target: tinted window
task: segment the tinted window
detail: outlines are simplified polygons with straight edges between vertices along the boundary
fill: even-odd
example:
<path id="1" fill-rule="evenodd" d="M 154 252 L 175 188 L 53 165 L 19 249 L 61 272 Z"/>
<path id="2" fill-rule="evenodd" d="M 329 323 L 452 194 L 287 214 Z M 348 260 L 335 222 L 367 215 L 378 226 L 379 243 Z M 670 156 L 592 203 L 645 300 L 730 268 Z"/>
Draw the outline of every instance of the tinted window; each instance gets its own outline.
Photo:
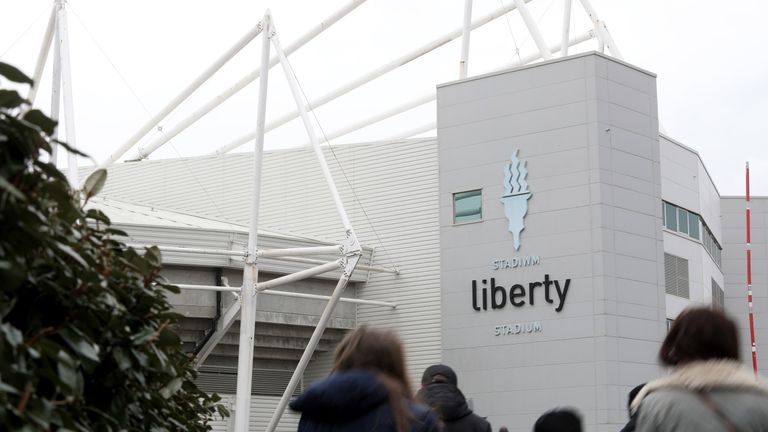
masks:
<path id="1" fill-rule="evenodd" d="M 453 194 L 454 202 L 453 206 L 454 212 L 454 223 L 463 223 L 467 222 L 478 221 L 482 219 L 482 195 L 481 190 L 474 190 L 472 191 L 461 192 Z"/>

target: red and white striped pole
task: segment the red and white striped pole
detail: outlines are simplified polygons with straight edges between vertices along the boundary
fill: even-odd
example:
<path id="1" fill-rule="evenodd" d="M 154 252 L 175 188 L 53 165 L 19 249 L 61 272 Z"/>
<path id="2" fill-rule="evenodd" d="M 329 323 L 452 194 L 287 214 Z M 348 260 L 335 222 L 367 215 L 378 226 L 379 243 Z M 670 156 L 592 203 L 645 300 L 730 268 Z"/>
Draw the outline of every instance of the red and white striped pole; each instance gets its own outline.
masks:
<path id="1" fill-rule="evenodd" d="M 751 224 L 750 201 L 750 190 L 749 165 L 747 161 L 746 166 L 746 242 L 747 264 L 747 270 L 748 306 L 751 344 L 752 362 L 754 371 L 757 376 L 758 373 L 755 333 L 754 325 L 753 304 L 751 260 L 752 255 L 751 250 Z"/>

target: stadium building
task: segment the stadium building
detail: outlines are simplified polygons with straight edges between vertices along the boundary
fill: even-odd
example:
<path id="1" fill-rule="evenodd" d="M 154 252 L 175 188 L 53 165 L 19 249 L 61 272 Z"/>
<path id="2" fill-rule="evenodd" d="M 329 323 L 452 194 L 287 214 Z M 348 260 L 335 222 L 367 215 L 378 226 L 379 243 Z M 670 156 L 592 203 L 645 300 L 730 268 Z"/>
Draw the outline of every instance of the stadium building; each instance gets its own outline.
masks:
<path id="1" fill-rule="evenodd" d="M 615 431 L 627 421 L 626 395 L 632 387 L 662 374 L 655 357 L 669 324 L 688 304 L 722 306 L 740 323 L 744 363 L 751 363 L 747 315 L 744 197 L 721 197 L 696 150 L 659 133 L 655 74 L 593 51 L 440 85 L 437 89 L 437 137 L 325 147 L 325 154 L 364 251 L 363 257 L 335 313 L 303 377 L 301 389 L 330 371 L 334 346 L 347 330 L 364 324 L 396 328 L 406 344 L 410 372 L 415 385 L 425 367 L 442 361 L 458 372 L 459 385 L 477 413 L 488 418 L 495 429 L 503 425 L 511 431 L 528 431 L 540 413 L 557 406 L 575 406 L 583 415 L 587 431 Z M 129 243 L 164 246 L 165 275 L 172 283 L 239 286 L 242 278 L 243 257 L 185 252 L 177 248 L 244 250 L 248 230 L 253 154 L 238 154 L 125 163 L 111 167 L 106 188 L 93 203 L 130 235 Z M 338 218 L 311 148 L 265 152 L 258 239 L 260 247 L 300 247 L 339 244 Z M 256 319 L 251 430 L 263 430 L 287 384 L 326 301 L 320 299 L 260 293 Z M 235 393 L 238 324 L 214 343 L 210 339 L 239 298 L 231 292 L 184 290 L 172 300 L 185 318 L 179 327 L 188 350 L 204 354 L 198 383 L 205 389 L 229 396 Z M 768 198 L 752 198 L 752 242 L 758 362 L 764 375 L 768 364 Z M 339 274 L 333 272 L 279 287 L 279 291 L 328 296 Z M 311 261 L 260 260 L 260 282 L 312 266 Z M 297 415 L 286 412 L 277 430 L 295 430 Z M 232 428 L 232 421 L 219 421 L 216 430 Z M 381 302 L 360 304 L 354 299 Z"/>

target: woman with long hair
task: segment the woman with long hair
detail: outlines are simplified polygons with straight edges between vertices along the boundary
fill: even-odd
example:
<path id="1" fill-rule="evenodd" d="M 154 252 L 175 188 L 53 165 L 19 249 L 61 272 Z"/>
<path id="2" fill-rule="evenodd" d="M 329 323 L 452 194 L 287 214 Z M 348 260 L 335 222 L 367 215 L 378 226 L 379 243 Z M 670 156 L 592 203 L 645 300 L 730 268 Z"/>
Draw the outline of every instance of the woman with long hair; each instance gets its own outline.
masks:
<path id="1" fill-rule="evenodd" d="M 684 310 L 674 322 L 661 347 L 659 357 L 662 364 L 673 368 L 670 375 L 644 385 L 630 405 L 632 412 L 637 414 L 636 432 L 648 431 L 706 432 L 732 431 L 749 432 L 768 431 L 768 386 L 763 379 L 740 363 L 738 337 L 736 326 L 722 311 L 704 307 L 698 307 Z"/>
<path id="2" fill-rule="evenodd" d="M 334 368 L 330 376 L 314 385 L 289 404 L 292 410 L 302 412 L 298 432 L 326 431 L 429 432 L 438 432 L 437 420 L 430 410 L 413 402 L 411 388 L 407 375 L 403 347 L 399 338 L 393 331 L 373 329 L 364 326 L 347 334 L 336 349 Z"/>

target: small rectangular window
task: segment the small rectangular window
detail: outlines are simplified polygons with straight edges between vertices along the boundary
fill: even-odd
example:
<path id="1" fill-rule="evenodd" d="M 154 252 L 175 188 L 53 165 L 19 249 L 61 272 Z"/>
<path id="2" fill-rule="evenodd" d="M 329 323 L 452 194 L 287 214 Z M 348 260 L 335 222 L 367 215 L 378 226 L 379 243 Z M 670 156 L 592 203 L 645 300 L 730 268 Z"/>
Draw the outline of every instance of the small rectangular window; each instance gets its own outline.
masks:
<path id="1" fill-rule="evenodd" d="M 677 211 L 676 207 L 668 203 L 665 203 L 665 213 L 666 227 L 671 230 L 677 231 Z"/>
<path id="2" fill-rule="evenodd" d="M 689 213 L 689 236 L 696 239 L 700 239 L 699 230 L 699 216 L 693 213 Z"/>
<path id="3" fill-rule="evenodd" d="M 689 213 L 685 210 L 681 208 L 678 208 L 678 222 L 679 232 L 686 234 L 690 233 L 689 232 L 688 227 L 688 217 Z"/>
<path id="4" fill-rule="evenodd" d="M 478 221 L 482 220 L 482 190 L 473 190 L 453 194 L 453 200 L 454 222 L 455 224 Z"/>

